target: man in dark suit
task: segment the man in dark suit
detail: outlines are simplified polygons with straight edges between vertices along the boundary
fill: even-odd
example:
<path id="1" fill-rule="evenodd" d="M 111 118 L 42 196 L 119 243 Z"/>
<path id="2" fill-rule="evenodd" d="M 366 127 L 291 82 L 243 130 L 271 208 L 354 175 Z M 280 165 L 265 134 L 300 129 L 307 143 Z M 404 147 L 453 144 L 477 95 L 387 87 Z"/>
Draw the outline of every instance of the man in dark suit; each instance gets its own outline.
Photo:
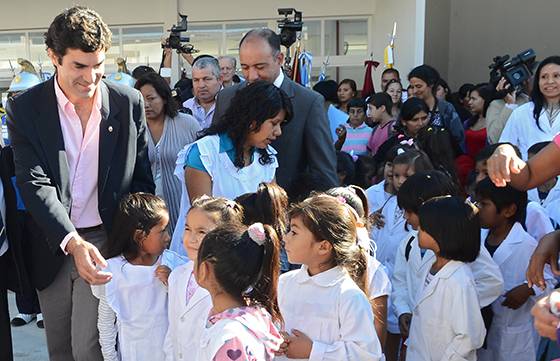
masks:
<path id="1" fill-rule="evenodd" d="M 294 113 L 292 120 L 282 129 L 282 135 L 271 144 L 278 152 L 277 156 L 279 167 L 276 173 L 276 179 L 279 185 L 289 191 L 293 189 L 296 182 L 301 181 L 302 174 L 307 174 L 313 179 L 322 180 L 321 188 L 329 188 L 337 185 L 336 166 L 336 157 L 328 122 L 324 108 L 324 100 L 322 96 L 294 82 L 284 75 L 281 68 L 284 61 L 284 56 L 280 49 L 280 37 L 269 29 L 253 29 L 246 34 L 240 42 L 239 56 L 243 75 L 248 83 L 258 80 L 264 80 L 272 83 L 286 92 L 292 101 Z M 242 83 L 224 89 L 218 93 L 214 119 L 223 116 L 237 90 L 246 83 Z"/>
<path id="2" fill-rule="evenodd" d="M 81 7 L 71 7 L 55 18 L 45 36 L 48 54 L 56 69 L 53 78 L 27 91 L 8 103 L 7 109 L 9 134 L 14 153 L 17 183 L 26 207 L 32 219 L 28 226 L 33 235 L 30 248 L 27 252 L 30 277 L 38 290 L 45 326 L 50 360 L 102 360 L 97 331 L 97 299 L 92 295 L 90 284 L 102 284 L 110 281 L 111 275 L 101 270 L 106 264 L 98 249 L 105 241 L 112 227 L 112 220 L 121 198 L 127 193 L 141 191 L 153 193 L 155 189 L 147 156 L 146 129 L 142 97 L 137 91 L 103 82 L 105 54 L 110 46 L 111 33 L 98 14 L 92 10 Z"/>

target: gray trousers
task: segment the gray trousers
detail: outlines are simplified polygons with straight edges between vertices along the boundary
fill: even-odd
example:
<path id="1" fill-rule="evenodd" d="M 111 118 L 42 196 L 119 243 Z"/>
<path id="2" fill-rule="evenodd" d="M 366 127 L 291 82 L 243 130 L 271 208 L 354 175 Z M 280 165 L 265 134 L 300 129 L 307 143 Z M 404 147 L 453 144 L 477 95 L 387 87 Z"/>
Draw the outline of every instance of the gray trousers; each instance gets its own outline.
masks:
<path id="1" fill-rule="evenodd" d="M 44 319 L 49 357 L 50 361 L 103 361 L 102 357 L 97 326 L 98 304 L 98 299 L 93 296 L 90 285 L 79 276 L 72 256 L 67 256 L 62 267 L 54 280 L 47 288 L 38 292 L 40 304 Z M 79 235 L 99 248 L 105 242 L 107 237 L 104 230 L 98 230 Z"/>

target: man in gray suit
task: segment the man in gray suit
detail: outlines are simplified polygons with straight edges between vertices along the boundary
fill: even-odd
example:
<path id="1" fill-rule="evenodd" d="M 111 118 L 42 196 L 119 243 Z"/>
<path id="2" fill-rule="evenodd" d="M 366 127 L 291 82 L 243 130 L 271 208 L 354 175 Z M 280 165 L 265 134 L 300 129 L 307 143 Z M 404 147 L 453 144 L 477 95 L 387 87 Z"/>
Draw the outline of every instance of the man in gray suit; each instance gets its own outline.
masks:
<path id="1" fill-rule="evenodd" d="M 292 102 L 294 111 L 293 119 L 282 129 L 283 135 L 271 144 L 278 152 L 277 157 L 279 164 L 276 174 L 276 179 L 279 185 L 289 191 L 293 189 L 297 182 L 302 181 L 301 177 L 305 174 L 312 179 L 317 188 L 329 188 L 337 185 L 336 166 L 336 157 L 328 122 L 324 109 L 324 100 L 322 96 L 294 82 L 284 75 L 281 67 L 284 61 L 284 56 L 280 49 L 280 37 L 269 29 L 253 29 L 246 34 L 240 42 L 240 62 L 243 74 L 248 83 L 263 79 L 286 91 Z M 245 84 L 241 83 L 224 89 L 218 93 L 214 119 L 223 116 L 237 90 Z"/>
<path id="2" fill-rule="evenodd" d="M 47 338 L 50 361 L 102 361 L 97 329 L 97 300 L 92 294 L 90 284 L 102 284 L 110 281 L 111 275 L 101 270 L 106 264 L 98 249 L 107 239 L 120 199 L 128 193 L 141 191 L 153 193 L 155 189 L 147 156 L 146 124 L 142 97 L 138 91 L 102 81 L 106 53 L 111 43 L 111 32 L 97 13 L 89 9 L 77 6 L 66 10 L 55 18 L 45 36 L 48 54 L 57 71 L 51 79 L 32 88 L 7 103 L 9 136 L 13 148 L 17 183 L 27 210 L 31 216 L 27 228 L 31 238 L 27 253 L 30 278 L 38 290 Z"/>

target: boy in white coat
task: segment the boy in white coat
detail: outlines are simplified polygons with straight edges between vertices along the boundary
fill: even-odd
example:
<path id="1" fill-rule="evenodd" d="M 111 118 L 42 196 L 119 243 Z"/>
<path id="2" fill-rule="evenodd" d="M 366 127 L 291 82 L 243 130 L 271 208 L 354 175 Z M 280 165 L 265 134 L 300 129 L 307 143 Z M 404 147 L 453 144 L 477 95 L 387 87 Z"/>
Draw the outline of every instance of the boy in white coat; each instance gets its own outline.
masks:
<path id="1" fill-rule="evenodd" d="M 527 196 L 526 192 L 519 191 L 508 185 L 504 187 L 496 187 L 488 177 L 479 183 L 476 188 L 476 195 L 479 208 L 481 224 L 486 230 L 482 232 L 482 247 L 486 247 L 500 268 L 504 278 L 505 294 L 492 303 L 493 319 L 488 333 L 487 348 L 479 351 L 479 360 L 486 361 L 534 361 L 536 357 L 537 338 L 533 326 L 533 320 L 530 311 L 536 299 L 543 291 L 536 287 L 529 288 L 526 281 L 525 273 L 531 256 L 538 243 L 527 233 L 520 222 L 524 221 L 527 202 Z M 550 270 L 545 270 L 545 279 L 551 288 L 553 279 Z"/>

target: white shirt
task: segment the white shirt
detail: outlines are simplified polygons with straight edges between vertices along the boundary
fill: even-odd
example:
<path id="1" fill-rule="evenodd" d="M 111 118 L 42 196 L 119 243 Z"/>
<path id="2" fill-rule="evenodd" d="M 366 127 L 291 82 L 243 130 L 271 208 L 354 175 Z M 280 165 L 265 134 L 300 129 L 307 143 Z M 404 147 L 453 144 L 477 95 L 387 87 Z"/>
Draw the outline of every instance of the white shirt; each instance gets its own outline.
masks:
<path id="1" fill-rule="evenodd" d="M 285 77 L 283 72 L 281 69 L 280 72 L 278 76 L 274 81 L 273 84 L 278 88 L 280 88 L 283 82 Z"/>
<path id="2" fill-rule="evenodd" d="M 450 261 L 436 273 L 427 285 L 422 287 L 416 307 L 414 308 L 408 341 L 407 360 L 418 361 L 436 360 L 441 361 L 477 361 L 476 350 L 482 346 L 486 332 L 482 317 L 472 274 L 469 267 L 461 261 Z M 426 279 L 429 270 L 421 276 Z"/>
<path id="3" fill-rule="evenodd" d="M 488 332 L 487 349 L 479 351 L 479 361 L 532 361 L 536 359 L 536 350 L 538 339 L 534 329 L 532 317 L 530 311 L 536 300 L 544 292 L 534 285 L 535 296 L 531 296 L 522 306 L 515 310 L 502 305 L 505 299 L 503 295 L 491 304 L 494 315 L 492 324 Z M 528 234 L 519 223 L 515 223 L 507 236 L 498 247 L 493 256 L 494 260 L 499 267 L 504 279 L 504 287 L 506 292 L 526 282 L 526 272 L 530 258 L 537 245 L 535 239 Z M 553 277 L 547 264 L 544 270 L 544 276 L 548 289 L 552 289 Z M 481 234 L 482 248 L 488 234 L 488 230 L 482 230 Z"/>
<path id="4" fill-rule="evenodd" d="M 192 115 L 198 122 L 201 128 L 202 129 L 206 129 L 211 125 L 214 114 L 216 104 L 214 100 L 214 102 L 208 111 L 199 103 L 196 97 L 192 97 L 185 101 L 183 104 L 184 107 L 189 109 L 192 111 Z"/>
<path id="5" fill-rule="evenodd" d="M 312 348 L 309 360 L 323 361 L 358 360 L 369 360 L 376 361 L 382 358 L 381 347 L 374 326 L 374 315 L 370 304 L 366 296 L 354 282 L 343 268 L 336 267 L 311 277 L 305 265 L 299 270 L 291 271 L 280 276 L 278 287 L 278 301 L 281 313 L 285 322 L 285 330 L 297 329 L 309 336 L 313 342 Z M 287 357 L 276 357 L 276 360 L 287 360 Z"/>
<path id="6" fill-rule="evenodd" d="M 549 118 L 543 109 L 539 118 L 540 130 L 537 126 L 536 121 L 533 116 L 534 103 L 530 102 L 520 106 L 513 111 L 508 120 L 500 137 L 500 142 L 509 142 L 517 146 L 520 150 L 523 159 L 527 161 L 527 150 L 534 144 L 546 141 L 552 141 L 553 137 L 560 132 L 560 116 L 550 126 Z"/>
<path id="7" fill-rule="evenodd" d="M 6 228 L 6 210 L 5 199 L 3 185 L 0 181 L 0 211 L 3 223 Z M 7 236 L 6 234 L 6 240 L 0 247 L 0 256 L 4 255 L 7 251 L 9 246 Z"/>
<path id="8" fill-rule="evenodd" d="M 165 340 L 164 349 L 166 361 L 174 361 L 191 360 L 194 352 L 199 348 L 202 334 L 204 330 L 212 305 L 212 301 L 210 295 L 207 290 L 199 286 L 187 303 L 186 296 L 189 278 L 193 276 L 193 268 L 194 262 L 190 262 L 173 270 L 169 277 L 168 296 L 169 296 L 168 313 L 169 328 Z"/>
<path id="9" fill-rule="evenodd" d="M 393 290 L 392 297 L 397 316 L 407 313 L 411 313 L 416 304 L 416 300 L 425 280 L 422 278 L 429 270 L 436 259 L 435 255 L 431 250 L 427 250 L 422 257 L 421 250 L 418 244 L 417 231 L 411 231 L 402 241 L 396 256 L 393 276 L 391 280 L 393 285 Z M 485 247 L 481 247 L 479 255 L 474 262 L 468 264 L 473 275 L 479 302 L 482 308 L 489 305 L 503 293 L 504 283 L 499 267 L 494 261 Z M 406 258 L 406 249 L 409 245 L 410 248 L 408 260 Z"/>

